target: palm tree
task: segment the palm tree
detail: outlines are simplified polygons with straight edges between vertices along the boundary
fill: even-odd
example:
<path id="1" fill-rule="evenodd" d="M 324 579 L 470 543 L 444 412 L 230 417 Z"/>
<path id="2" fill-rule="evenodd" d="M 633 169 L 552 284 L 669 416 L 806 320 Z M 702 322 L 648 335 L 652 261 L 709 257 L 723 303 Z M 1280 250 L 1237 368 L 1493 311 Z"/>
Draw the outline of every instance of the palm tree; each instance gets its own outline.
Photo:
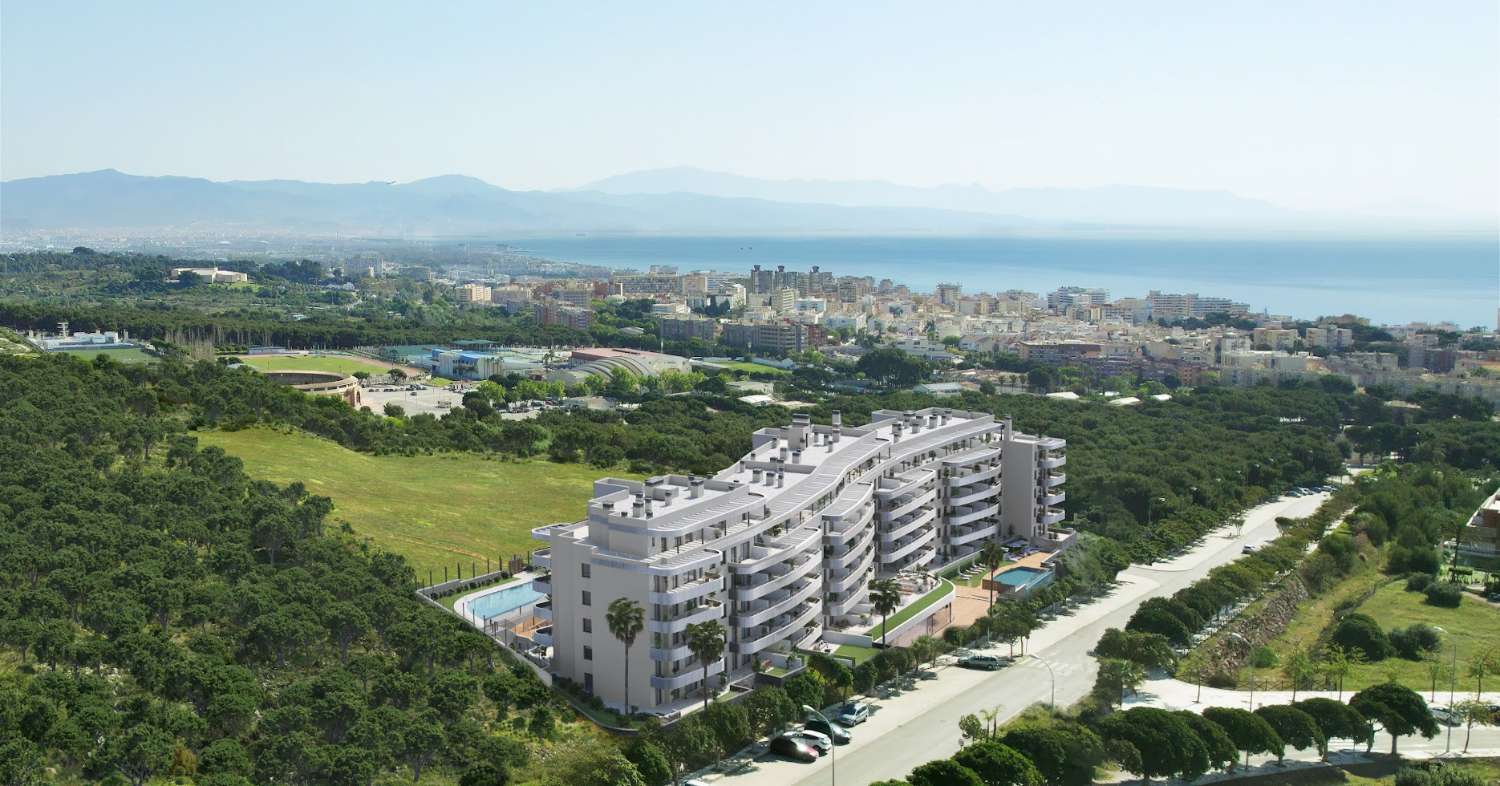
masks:
<path id="1" fill-rule="evenodd" d="M 871 581 L 870 588 L 870 600 L 873 606 L 882 616 L 882 634 L 881 639 L 882 647 L 886 646 L 887 628 L 887 620 L 889 613 L 893 611 L 899 606 L 901 597 L 899 587 L 895 581 L 890 579 L 876 579 Z"/>
<path id="2" fill-rule="evenodd" d="M 704 704 L 706 709 L 712 694 L 708 678 L 708 669 L 710 664 L 722 657 L 725 649 L 725 629 L 714 620 L 690 624 L 686 630 L 689 649 L 702 664 L 704 674 L 703 678 Z"/>
<path id="3" fill-rule="evenodd" d="M 992 574 L 1005 560 L 1005 551 L 995 540 L 987 540 L 981 550 L 979 560 L 987 569 L 986 577 L 990 586 L 990 606 L 994 604 L 995 585 Z"/>
<path id="4" fill-rule="evenodd" d="M 611 602 L 606 613 L 606 620 L 610 633 L 624 645 L 625 653 L 624 665 L 625 685 L 625 716 L 629 716 L 632 710 L 629 700 L 629 651 L 637 635 L 644 629 L 644 615 L 642 607 L 634 601 L 621 597 Z"/>

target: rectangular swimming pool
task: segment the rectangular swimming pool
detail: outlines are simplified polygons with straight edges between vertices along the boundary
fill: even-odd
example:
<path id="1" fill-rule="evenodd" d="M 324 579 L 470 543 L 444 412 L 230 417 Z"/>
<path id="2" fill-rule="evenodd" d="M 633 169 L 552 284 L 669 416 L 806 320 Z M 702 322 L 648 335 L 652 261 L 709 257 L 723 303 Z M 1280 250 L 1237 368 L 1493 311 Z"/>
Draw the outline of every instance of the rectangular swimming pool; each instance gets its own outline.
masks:
<path id="1" fill-rule="evenodd" d="M 1048 571 L 1025 567 L 1018 567 L 998 574 L 996 578 L 1000 583 L 1013 588 L 1020 588 L 1028 585 L 1050 574 Z"/>
<path id="2" fill-rule="evenodd" d="M 468 607 L 471 613 L 478 618 L 487 619 L 499 617 L 545 598 L 545 595 L 532 589 L 530 579 L 498 588 L 471 601 Z"/>

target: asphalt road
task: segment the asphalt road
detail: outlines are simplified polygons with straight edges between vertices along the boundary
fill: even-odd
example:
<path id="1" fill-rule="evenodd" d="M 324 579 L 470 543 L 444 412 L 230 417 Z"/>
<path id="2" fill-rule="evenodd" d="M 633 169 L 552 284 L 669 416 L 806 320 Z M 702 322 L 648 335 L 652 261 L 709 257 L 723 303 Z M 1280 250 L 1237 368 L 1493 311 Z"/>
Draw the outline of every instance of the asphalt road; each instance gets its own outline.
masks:
<path id="1" fill-rule="evenodd" d="M 1265 543 L 1277 537 L 1276 516 L 1301 517 L 1312 513 L 1327 497 L 1326 493 L 1301 497 L 1285 497 L 1251 510 L 1238 537 L 1227 527 L 1207 536 L 1199 546 L 1168 562 L 1132 567 L 1119 575 L 1119 584 L 1109 595 L 1050 622 L 1033 634 L 1027 657 L 998 672 L 978 672 L 947 665 L 939 666 L 936 679 L 919 682 L 917 689 L 872 702 L 876 710 L 869 721 L 854 728 L 852 742 L 837 749 L 835 762 L 828 757 L 806 764 L 762 757 L 748 771 L 730 776 L 712 776 L 704 780 L 727 786 L 772 786 L 830 784 L 836 766 L 837 783 L 858 786 L 882 779 L 903 777 L 915 767 L 930 760 L 952 756 L 960 747 L 959 719 L 966 715 L 997 711 L 995 723 L 1002 723 L 1034 703 L 1054 702 L 1066 706 L 1085 696 L 1092 686 L 1097 666 L 1089 652 L 1107 628 L 1122 627 L 1136 608 L 1149 597 L 1169 595 L 1205 575 L 1212 568 L 1241 557 L 1243 545 Z M 1001 646 L 988 651 L 1007 655 L 1010 648 Z"/>

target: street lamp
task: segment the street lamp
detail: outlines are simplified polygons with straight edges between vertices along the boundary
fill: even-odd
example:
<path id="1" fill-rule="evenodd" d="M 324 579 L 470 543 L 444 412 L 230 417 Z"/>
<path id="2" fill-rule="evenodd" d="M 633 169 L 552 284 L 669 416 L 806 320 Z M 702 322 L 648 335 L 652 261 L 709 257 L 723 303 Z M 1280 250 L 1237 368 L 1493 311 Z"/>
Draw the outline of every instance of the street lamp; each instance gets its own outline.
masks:
<path id="1" fill-rule="evenodd" d="M 807 715 L 815 715 L 824 722 L 829 730 L 830 746 L 831 780 L 833 786 L 836 786 L 836 750 L 838 743 L 834 724 L 827 719 L 820 711 L 808 705 L 803 704 L 800 709 Z"/>
<path id="2" fill-rule="evenodd" d="M 1451 714 L 1454 705 L 1456 693 L 1457 640 L 1443 628 L 1439 626 L 1433 626 L 1435 630 L 1447 636 L 1452 650 L 1452 662 L 1450 670 L 1450 700 L 1448 708 Z M 1451 753 L 1453 725 L 1445 720 L 1448 731 L 1446 737 L 1445 754 Z"/>
<path id="3" fill-rule="evenodd" d="M 1029 656 L 1042 664 L 1049 671 L 1050 686 L 1049 710 L 1055 713 L 1055 674 L 1052 668 L 1048 662 L 1035 654 Z"/>

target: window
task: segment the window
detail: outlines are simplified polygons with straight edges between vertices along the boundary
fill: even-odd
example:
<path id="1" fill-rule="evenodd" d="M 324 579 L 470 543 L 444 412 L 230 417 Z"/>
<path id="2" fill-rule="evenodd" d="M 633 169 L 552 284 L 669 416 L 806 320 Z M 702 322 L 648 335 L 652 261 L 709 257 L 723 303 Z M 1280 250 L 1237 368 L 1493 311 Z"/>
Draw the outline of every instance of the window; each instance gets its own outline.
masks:
<path id="1" fill-rule="evenodd" d="M 591 618 L 582 618 L 582 632 L 587 633 L 591 633 Z"/>
<path id="2" fill-rule="evenodd" d="M 593 677 L 592 673 L 585 673 L 584 678 L 584 689 L 586 693 L 593 694 Z"/>
<path id="3" fill-rule="evenodd" d="M 582 563 L 580 567 L 580 574 L 581 578 L 590 578 L 591 565 L 588 563 Z"/>
<path id="4" fill-rule="evenodd" d="M 592 661 L 593 657 L 593 652 L 591 646 L 583 646 L 583 657 L 585 661 Z"/>
<path id="5" fill-rule="evenodd" d="M 591 593 L 585 589 L 581 594 L 581 601 L 583 606 L 591 606 Z"/>

